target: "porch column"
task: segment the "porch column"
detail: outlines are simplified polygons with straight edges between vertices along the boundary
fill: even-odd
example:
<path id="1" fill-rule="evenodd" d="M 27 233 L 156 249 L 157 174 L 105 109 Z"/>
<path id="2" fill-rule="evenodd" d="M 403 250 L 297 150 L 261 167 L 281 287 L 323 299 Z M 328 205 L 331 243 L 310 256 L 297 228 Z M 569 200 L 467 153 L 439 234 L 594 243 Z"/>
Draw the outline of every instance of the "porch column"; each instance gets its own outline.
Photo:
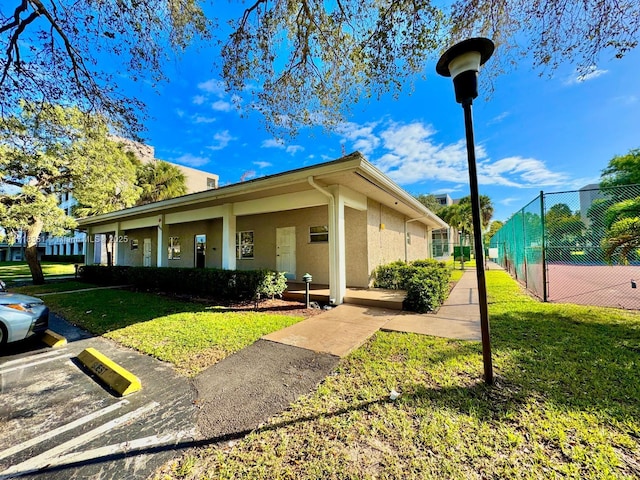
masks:
<path id="1" fill-rule="evenodd" d="M 95 264 L 95 248 L 94 250 L 95 244 L 95 236 L 96 235 L 92 234 L 91 228 L 88 228 L 85 238 L 85 265 L 91 265 Z"/>
<path id="2" fill-rule="evenodd" d="M 229 270 L 236 270 L 236 216 L 233 211 L 233 204 L 225 204 L 223 207 L 223 214 L 222 218 L 223 222 L 222 237 L 222 268 Z"/>
<path id="3" fill-rule="evenodd" d="M 157 261 L 156 263 L 157 267 L 161 267 L 166 266 L 166 259 L 167 257 L 165 247 L 165 240 L 163 232 L 165 224 L 164 223 L 164 215 L 158 215 L 157 234 Z"/>
<path id="4" fill-rule="evenodd" d="M 329 266 L 330 288 L 330 300 L 337 305 L 342 303 L 346 293 L 346 289 L 345 226 L 345 203 L 339 186 L 333 186 L 328 188 L 334 198 L 329 203 Z"/>
<path id="5" fill-rule="evenodd" d="M 119 221 L 116 225 L 112 245 L 112 265 L 118 265 L 118 260 L 119 248 L 121 236 L 120 226 Z"/>

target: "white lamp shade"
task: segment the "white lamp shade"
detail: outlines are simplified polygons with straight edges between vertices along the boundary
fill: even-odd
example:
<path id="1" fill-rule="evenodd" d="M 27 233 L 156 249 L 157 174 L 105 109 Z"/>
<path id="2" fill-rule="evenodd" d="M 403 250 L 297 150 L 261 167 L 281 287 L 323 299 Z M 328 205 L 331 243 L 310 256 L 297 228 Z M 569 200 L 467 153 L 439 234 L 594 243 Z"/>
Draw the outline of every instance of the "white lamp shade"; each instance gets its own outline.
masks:
<path id="1" fill-rule="evenodd" d="M 460 74 L 467 71 L 473 71 L 478 72 L 481 64 L 481 53 L 476 51 L 470 51 L 460 55 L 451 60 L 448 66 L 452 78 L 456 77 Z"/>

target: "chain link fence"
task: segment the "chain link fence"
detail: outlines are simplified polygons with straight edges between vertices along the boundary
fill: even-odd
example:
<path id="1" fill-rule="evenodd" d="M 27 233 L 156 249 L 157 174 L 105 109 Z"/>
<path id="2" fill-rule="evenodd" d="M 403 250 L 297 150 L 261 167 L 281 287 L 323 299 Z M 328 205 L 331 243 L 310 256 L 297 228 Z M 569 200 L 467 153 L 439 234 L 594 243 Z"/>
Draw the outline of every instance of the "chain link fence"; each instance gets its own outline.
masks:
<path id="1" fill-rule="evenodd" d="M 640 184 L 602 189 L 594 184 L 575 191 L 543 193 L 511 217 L 491 239 L 490 246 L 498 250 L 497 261 L 532 293 L 544 301 L 561 302 L 632 309 L 640 309 L 640 288 L 635 287 L 640 281 Z"/>

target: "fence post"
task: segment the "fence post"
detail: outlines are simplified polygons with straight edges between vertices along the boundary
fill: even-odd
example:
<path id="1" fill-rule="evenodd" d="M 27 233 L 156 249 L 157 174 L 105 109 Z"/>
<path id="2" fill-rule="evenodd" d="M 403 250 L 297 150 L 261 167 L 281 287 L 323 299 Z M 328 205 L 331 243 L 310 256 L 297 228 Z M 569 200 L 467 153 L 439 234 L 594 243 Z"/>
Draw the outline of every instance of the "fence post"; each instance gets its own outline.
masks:
<path id="1" fill-rule="evenodd" d="M 523 254 L 524 276 L 525 287 L 528 291 L 528 272 L 527 263 L 526 232 L 526 212 L 524 207 L 521 211 L 522 213 L 522 256 Z"/>
<path id="2" fill-rule="evenodd" d="M 545 215 L 544 198 L 544 193 L 541 189 L 540 194 L 541 223 L 542 245 L 541 253 L 542 267 L 542 274 L 543 296 L 543 301 L 548 302 L 547 281 L 546 249 Z"/>

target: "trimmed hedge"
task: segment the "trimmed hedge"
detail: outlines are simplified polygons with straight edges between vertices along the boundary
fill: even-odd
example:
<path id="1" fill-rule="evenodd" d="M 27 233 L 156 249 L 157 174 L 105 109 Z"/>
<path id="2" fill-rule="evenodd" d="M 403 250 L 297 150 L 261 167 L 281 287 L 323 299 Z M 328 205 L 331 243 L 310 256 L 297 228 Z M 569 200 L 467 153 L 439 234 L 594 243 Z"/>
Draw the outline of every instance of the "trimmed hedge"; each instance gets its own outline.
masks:
<path id="1" fill-rule="evenodd" d="M 65 262 L 66 263 L 76 263 L 80 264 L 84 263 L 85 259 L 84 255 L 41 255 L 41 261 Z"/>
<path id="2" fill-rule="evenodd" d="M 94 265 L 87 265 L 79 267 L 79 275 L 82 280 L 101 285 L 132 285 L 137 288 L 154 290 L 167 291 L 174 293 L 184 293 L 205 295 L 227 301 L 255 301 L 261 298 L 280 296 L 286 288 L 286 279 L 283 273 L 267 270 L 240 271 L 236 270 L 154 267 L 107 266 Z"/>
<path id="3" fill-rule="evenodd" d="M 445 263 L 431 259 L 424 259 L 411 262 L 397 261 L 377 267 L 374 273 L 374 286 L 381 288 L 407 290 L 407 295 L 403 303 L 403 309 L 422 313 L 436 311 L 448 297 L 451 269 Z"/>

